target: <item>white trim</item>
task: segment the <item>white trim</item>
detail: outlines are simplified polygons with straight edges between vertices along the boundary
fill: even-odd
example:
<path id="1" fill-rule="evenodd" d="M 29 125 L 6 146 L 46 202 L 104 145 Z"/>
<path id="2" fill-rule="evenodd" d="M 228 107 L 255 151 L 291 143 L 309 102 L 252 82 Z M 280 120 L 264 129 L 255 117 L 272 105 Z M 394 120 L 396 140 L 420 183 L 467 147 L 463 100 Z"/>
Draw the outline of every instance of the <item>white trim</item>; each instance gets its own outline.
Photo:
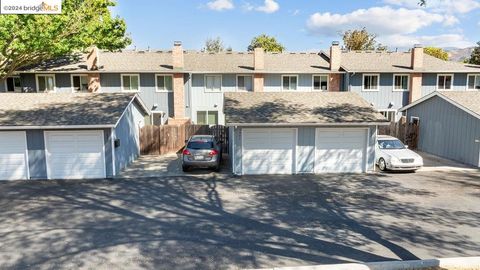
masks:
<path id="1" fill-rule="evenodd" d="M 330 82 L 329 84 L 330 76 L 329 74 L 312 74 L 312 91 L 319 92 L 328 92 L 329 90 Z M 317 77 L 325 77 L 327 78 L 326 83 L 327 81 L 327 89 L 325 90 L 319 89 L 315 89 L 314 86 L 314 78 Z"/>
<path id="2" fill-rule="evenodd" d="M 82 77 L 87 77 L 87 90 L 86 90 L 88 93 L 88 74 L 75 73 L 71 73 L 73 74 L 70 74 L 70 78 L 72 93 L 81 93 L 86 91 L 75 91 L 73 77 L 77 76 L 81 77 L 84 76 Z M 80 82 L 81 84 L 81 79 Z"/>
<path id="3" fill-rule="evenodd" d="M 443 74 L 437 74 L 437 77 L 435 89 L 438 91 L 454 91 L 454 74 L 445 74 L 441 73 Z M 441 76 L 451 76 L 451 84 L 450 89 L 439 89 L 439 77 Z"/>
<path id="4" fill-rule="evenodd" d="M 297 74 L 283 74 L 285 75 L 281 75 L 280 87 L 280 91 L 287 92 L 295 92 L 299 91 L 299 75 Z M 283 78 L 286 77 L 296 77 L 296 89 L 291 89 L 291 79 L 289 79 L 289 89 L 287 89 L 287 90 L 283 88 Z"/>
<path id="5" fill-rule="evenodd" d="M 212 124 L 206 123 L 202 125 L 210 125 L 208 126 L 215 125 L 219 125 L 220 121 L 221 112 L 218 110 L 204 109 L 200 108 L 194 112 L 195 116 L 195 124 L 198 124 L 198 112 L 206 112 L 206 122 L 208 122 L 208 113 L 211 112 L 217 112 L 217 122 L 216 124 Z"/>
<path id="6" fill-rule="evenodd" d="M 103 130 L 81 130 L 61 131 L 56 131 L 50 130 L 52 131 L 43 131 L 44 142 L 45 156 L 46 165 L 47 177 L 48 180 L 52 179 L 51 176 L 51 166 L 49 166 L 48 151 L 47 137 L 49 133 L 67 132 L 74 133 L 78 134 L 78 132 L 96 132 L 100 131 L 101 133 L 102 144 L 103 168 L 103 178 L 108 178 L 106 177 L 106 173 L 107 167 L 106 169 L 105 140 L 105 135 Z"/>
<path id="7" fill-rule="evenodd" d="M 237 74 L 236 77 L 236 91 L 243 92 L 252 92 L 254 87 L 254 76 L 250 74 Z M 241 89 L 238 88 L 238 77 L 250 77 L 251 79 L 251 88 L 250 90 L 246 89 L 245 90 Z"/>
<path id="8" fill-rule="evenodd" d="M 356 123 L 316 123 L 318 124 L 312 123 L 227 123 L 226 126 L 230 126 L 253 127 L 283 127 L 302 126 L 323 127 L 327 127 L 348 126 L 353 127 L 360 126 L 360 127 L 380 125 L 388 125 L 391 123 L 389 122 L 360 122 Z"/>
<path id="9" fill-rule="evenodd" d="M 140 74 L 138 73 L 121 73 L 120 75 L 121 87 L 120 91 L 123 92 L 130 92 L 137 93 L 141 91 L 140 80 Z M 123 79 L 124 76 L 134 76 L 138 77 L 138 90 L 124 90 Z M 130 83 L 131 85 L 131 82 Z"/>
<path id="10" fill-rule="evenodd" d="M 20 79 L 20 83 L 21 81 L 21 76 L 17 75 L 12 75 L 14 76 L 7 76 L 9 77 L 5 78 L 4 82 L 5 86 L 5 93 L 17 93 L 22 92 L 22 87 L 21 85 L 19 90 L 15 89 L 15 84 L 14 86 L 14 90 L 13 92 L 9 92 L 8 89 L 8 85 L 7 80 L 10 78 L 16 78 Z M 468 81 L 467 82 L 468 84 Z"/>
<path id="11" fill-rule="evenodd" d="M 43 73 L 39 74 L 35 74 L 36 84 L 36 92 L 40 93 L 49 92 L 53 92 L 53 93 L 57 92 L 56 82 L 56 78 L 55 73 Z M 39 91 L 39 77 L 53 77 L 53 91 Z"/>
<path id="12" fill-rule="evenodd" d="M 467 74 L 466 86 L 466 90 L 469 91 L 480 91 L 480 89 L 478 89 L 472 88 L 474 89 L 469 88 L 469 78 L 470 76 L 474 76 L 475 77 L 474 80 L 474 88 L 476 84 L 477 86 L 477 82 L 480 86 L 480 74 L 470 73 L 471 74 Z M 478 79 L 478 83 L 477 81 Z"/>
<path id="13" fill-rule="evenodd" d="M 205 74 L 204 77 L 204 92 L 209 93 L 219 93 L 223 92 L 222 89 L 223 79 L 223 75 L 221 74 Z M 207 87 L 207 77 L 220 77 L 220 89 L 218 91 L 214 90 L 208 90 Z"/>
<path id="14" fill-rule="evenodd" d="M 244 140 L 245 142 L 243 135 L 245 131 L 252 130 L 259 131 L 266 130 L 264 131 L 281 130 L 291 130 L 295 131 L 294 134 L 294 139 L 293 143 L 295 144 L 293 148 L 291 148 L 292 150 L 292 163 L 291 174 L 296 174 L 297 170 L 297 158 L 298 136 L 298 128 L 278 128 L 274 129 L 268 128 L 243 128 L 245 129 L 240 129 L 242 130 L 241 139 L 242 144 L 241 145 L 242 148 L 241 151 L 242 162 L 241 167 L 242 175 L 244 175 L 244 171 L 245 163 L 243 159 L 244 155 L 245 148 L 244 145 Z"/>
<path id="15" fill-rule="evenodd" d="M 28 142 L 27 138 L 26 131 L 23 132 L 25 136 L 25 151 L 26 149 L 25 154 L 27 156 L 25 156 L 27 175 L 27 180 L 29 180 L 31 176 L 30 173 L 29 159 L 28 152 Z"/>
<path id="16" fill-rule="evenodd" d="M 400 109 L 399 112 L 407 111 L 408 109 L 421 103 L 427 100 L 436 96 L 437 96 L 443 99 L 453 105 L 458 107 L 463 110 L 467 113 L 479 119 L 480 119 L 480 114 L 478 114 L 461 105 L 445 96 L 438 91 L 435 91 L 424 97 Z"/>
<path id="17" fill-rule="evenodd" d="M 110 137 L 111 141 L 112 153 L 112 176 L 116 176 L 116 168 L 115 164 L 116 158 L 115 148 L 115 144 L 114 142 L 116 137 L 115 128 L 111 128 L 111 132 Z M 106 167 L 105 170 L 106 172 Z"/>
<path id="18" fill-rule="evenodd" d="M 67 126 L 63 125 L 61 126 L 0 126 L 0 130 L 28 130 L 49 129 L 98 129 L 109 128 L 116 127 L 113 125 L 75 125 Z"/>
<path id="19" fill-rule="evenodd" d="M 392 91 L 395 92 L 409 92 L 410 90 L 410 74 L 403 74 L 399 73 L 397 74 L 393 74 L 393 86 Z M 405 89 L 395 89 L 395 77 L 397 77 L 398 76 L 407 76 L 407 88 Z"/>
<path id="20" fill-rule="evenodd" d="M 232 171 L 234 175 L 237 175 L 236 171 L 235 154 L 235 140 L 236 128 L 234 127 L 232 127 L 232 135 L 233 135 L 231 139 L 232 149 L 231 148 L 232 154 L 231 152 L 232 164 Z M 230 137 L 230 134 L 229 135 Z"/>
<path id="21" fill-rule="evenodd" d="M 317 169 L 316 171 L 317 163 L 317 150 L 318 152 L 317 143 L 318 133 L 322 130 L 331 130 L 335 131 L 344 130 L 363 130 L 367 132 L 365 132 L 366 138 L 366 143 L 364 149 L 364 158 L 362 166 L 363 173 L 369 172 L 368 171 L 368 156 L 369 140 L 369 136 L 370 128 L 368 127 L 354 127 L 340 128 L 342 129 L 336 128 L 326 128 L 319 127 L 315 128 L 314 150 L 314 162 L 313 173 L 317 175 Z"/>
<path id="22" fill-rule="evenodd" d="M 380 89 L 380 74 L 378 73 L 363 73 L 362 76 L 362 92 L 378 92 Z M 364 81 L 366 76 L 377 76 L 377 84 L 375 89 L 365 89 L 364 86 Z"/>
<path id="23" fill-rule="evenodd" d="M 173 92 L 174 78 L 173 74 L 164 74 L 156 73 L 155 75 L 154 73 L 155 87 L 155 92 L 160 93 L 169 93 Z M 158 85 L 157 78 L 158 76 L 169 77 L 173 78 L 172 79 L 172 89 L 170 90 L 160 90 L 158 89 Z M 165 84 L 165 81 L 164 82 Z"/>
<path id="24" fill-rule="evenodd" d="M 416 116 L 411 116 L 410 119 L 409 123 L 413 123 L 414 120 L 418 120 L 416 121 L 420 122 L 420 117 Z"/>

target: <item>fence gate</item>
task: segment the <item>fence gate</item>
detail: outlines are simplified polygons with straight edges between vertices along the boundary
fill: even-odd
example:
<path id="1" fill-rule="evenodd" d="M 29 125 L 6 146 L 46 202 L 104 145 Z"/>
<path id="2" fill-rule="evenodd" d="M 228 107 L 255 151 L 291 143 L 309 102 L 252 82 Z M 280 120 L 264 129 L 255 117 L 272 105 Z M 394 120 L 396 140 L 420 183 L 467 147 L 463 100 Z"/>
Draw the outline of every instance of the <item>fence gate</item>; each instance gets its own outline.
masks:
<path id="1" fill-rule="evenodd" d="M 169 153 L 175 153 L 183 149 L 185 145 L 185 140 L 189 139 L 192 135 L 214 135 L 220 141 L 222 141 L 222 152 L 228 154 L 229 150 L 229 138 L 228 127 L 219 125 L 215 126 L 186 124 L 184 125 L 147 125 L 140 129 L 140 151 L 142 155 L 161 155 Z"/>

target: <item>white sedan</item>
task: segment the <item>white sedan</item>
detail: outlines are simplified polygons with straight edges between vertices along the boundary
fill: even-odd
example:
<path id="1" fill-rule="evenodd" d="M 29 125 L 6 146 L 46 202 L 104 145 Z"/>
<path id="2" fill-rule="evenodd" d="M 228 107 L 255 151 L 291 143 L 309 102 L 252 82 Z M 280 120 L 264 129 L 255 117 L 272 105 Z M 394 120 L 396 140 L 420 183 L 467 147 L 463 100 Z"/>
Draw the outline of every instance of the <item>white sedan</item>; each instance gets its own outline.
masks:
<path id="1" fill-rule="evenodd" d="M 376 159 L 376 163 L 381 171 L 392 170 L 398 170 L 415 171 L 419 169 L 423 166 L 423 160 L 421 156 L 414 152 L 410 150 L 398 139 L 394 137 L 382 135 L 379 135 L 375 153 Z"/>

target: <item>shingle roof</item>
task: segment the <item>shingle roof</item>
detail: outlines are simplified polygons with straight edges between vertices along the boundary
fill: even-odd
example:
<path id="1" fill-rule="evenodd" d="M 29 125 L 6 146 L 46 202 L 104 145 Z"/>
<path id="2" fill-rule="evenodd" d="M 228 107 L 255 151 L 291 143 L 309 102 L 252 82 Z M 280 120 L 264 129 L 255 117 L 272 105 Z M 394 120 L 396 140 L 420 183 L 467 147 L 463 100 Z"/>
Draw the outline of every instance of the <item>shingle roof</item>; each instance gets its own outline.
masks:
<path id="1" fill-rule="evenodd" d="M 442 91 L 444 92 L 439 92 L 439 94 L 447 98 L 469 110 L 474 113 L 480 116 L 480 92 L 478 91 Z"/>
<path id="2" fill-rule="evenodd" d="M 0 93 L 0 127 L 11 126 L 32 126 L 97 126 L 111 126 L 115 125 L 129 104 L 136 95 L 132 93 L 64 93 Z"/>
<path id="3" fill-rule="evenodd" d="M 351 72 L 433 72 L 480 72 L 480 66 L 471 65 L 450 61 L 444 61 L 426 54 L 424 56 L 424 66 L 422 69 L 414 70 L 411 67 L 411 54 L 408 52 L 388 52 L 366 51 L 344 51 L 342 54 L 341 65 L 347 70 Z"/>
<path id="4" fill-rule="evenodd" d="M 184 59 L 185 71 L 196 72 L 228 73 L 249 73 L 253 72 L 254 66 L 253 57 L 253 53 L 240 53 L 234 52 L 230 53 L 226 52 L 216 53 L 192 52 L 187 51 L 184 55 Z"/>
<path id="5" fill-rule="evenodd" d="M 230 92 L 225 94 L 224 111 L 227 125 L 270 124 L 299 124 L 303 125 L 308 124 L 316 125 L 321 124 L 364 124 L 385 122 L 389 122 L 365 100 L 355 93 L 351 92 L 260 92 L 248 93 Z"/>

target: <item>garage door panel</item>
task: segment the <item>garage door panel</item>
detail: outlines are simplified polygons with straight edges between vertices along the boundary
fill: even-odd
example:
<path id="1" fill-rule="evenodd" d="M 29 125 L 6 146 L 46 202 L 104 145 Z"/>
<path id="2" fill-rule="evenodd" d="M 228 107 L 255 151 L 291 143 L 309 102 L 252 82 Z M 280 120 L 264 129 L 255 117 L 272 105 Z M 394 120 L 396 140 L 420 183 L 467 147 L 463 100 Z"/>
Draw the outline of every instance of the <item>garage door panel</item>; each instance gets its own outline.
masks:
<path id="1" fill-rule="evenodd" d="M 315 173 L 338 172 L 363 172 L 366 159 L 365 155 L 366 151 L 366 129 L 355 129 L 343 130 L 339 129 L 335 130 L 326 130 L 318 129 L 316 137 L 316 146 L 315 169 Z"/>
<path id="2" fill-rule="evenodd" d="M 60 131 L 56 132 L 46 132 L 47 150 L 47 156 L 48 172 L 49 178 L 101 178 L 105 177 L 105 170 L 103 142 L 103 132 L 99 131 L 89 131 L 63 132 Z"/>
<path id="3" fill-rule="evenodd" d="M 0 180 L 15 180 L 28 179 L 28 160 L 27 156 L 26 133 L 23 131 L 19 132 L 0 132 Z"/>
<path id="4" fill-rule="evenodd" d="M 263 130 L 247 129 L 243 133 L 243 149 L 242 153 L 243 169 L 243 174 L 289 174 L 293 172 L 294 159 L 293 157 L 296 144 L 295 139 L 295 129 L 267 129 Z"/>

